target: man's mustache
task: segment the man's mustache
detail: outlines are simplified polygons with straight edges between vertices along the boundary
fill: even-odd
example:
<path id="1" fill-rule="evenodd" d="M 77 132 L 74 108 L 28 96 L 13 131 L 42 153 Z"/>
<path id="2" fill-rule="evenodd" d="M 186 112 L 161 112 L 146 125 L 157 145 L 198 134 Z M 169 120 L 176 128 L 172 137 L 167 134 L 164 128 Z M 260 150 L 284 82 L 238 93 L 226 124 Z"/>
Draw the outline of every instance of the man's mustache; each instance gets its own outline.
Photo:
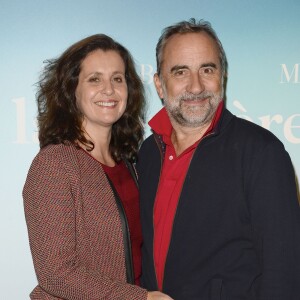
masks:
<path id="1" fill-rule="evenodd" d="M 199 94 L 196 94 L 186 93 L 179 96 L 178 96 L 176 100 L 179 101 L 199 101 L 212 97 L 216 96 L 211 92 L 203 92 Z"/>

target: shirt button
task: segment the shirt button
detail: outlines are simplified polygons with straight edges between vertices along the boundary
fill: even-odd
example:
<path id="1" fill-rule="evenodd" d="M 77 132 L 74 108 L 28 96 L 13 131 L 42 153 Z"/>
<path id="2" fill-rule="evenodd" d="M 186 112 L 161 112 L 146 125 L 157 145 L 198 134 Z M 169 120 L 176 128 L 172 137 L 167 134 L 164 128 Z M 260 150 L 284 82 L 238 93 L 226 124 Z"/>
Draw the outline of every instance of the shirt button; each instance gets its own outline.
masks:
<path id="1" fill-rule="evenodd" d="M 173 158 L 173 155 L 170 155 L 169 158 L 169 160 L 173 160 L 174 156 Z"/>

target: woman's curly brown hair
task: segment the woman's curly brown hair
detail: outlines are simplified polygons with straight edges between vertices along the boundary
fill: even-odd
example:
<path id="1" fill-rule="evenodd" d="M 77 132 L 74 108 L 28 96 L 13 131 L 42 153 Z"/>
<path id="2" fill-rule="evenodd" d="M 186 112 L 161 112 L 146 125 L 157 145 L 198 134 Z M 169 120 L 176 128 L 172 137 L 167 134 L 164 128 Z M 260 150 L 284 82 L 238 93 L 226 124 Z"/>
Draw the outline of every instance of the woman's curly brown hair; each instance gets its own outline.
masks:
<path id="1" fill-rule="evenodd" d="M 94 147 L 93 142 L 87 139 L 82 128 L 83 117 L 76 104 L 75 91 L 78 84 L 78 79 L 81 68 L 81 63 L 89 53 L 99 49 L 104 51 L 108 51 L 112 50 L 117 52 L 123 60 L 125 65 L 125 74 L 128 90 L 127 108 L 121 118 L 112 126 L 112 135 L 110 145 L 110 152 L 115 161 L 119 161 L 124 158 L 130 161 L 135 161 L 137 152 L 143 137 L 144 132 L 143 128 L 145 104 L 144 88 L 141 80 L 136 72 L 134 62 L 132 57 L 128 50 L 110 37 L 103 34 L 97 34 L 88 37 L 70 46 L 59 58 L 46 61 L 46 66 L 38 83 L 37 99 L 38 111 L 38 123 L 40 147 L 42 148 L 50 144 L 69 143 L 77 144 L 77 142 L 83 143 L 90 152 Z"/>

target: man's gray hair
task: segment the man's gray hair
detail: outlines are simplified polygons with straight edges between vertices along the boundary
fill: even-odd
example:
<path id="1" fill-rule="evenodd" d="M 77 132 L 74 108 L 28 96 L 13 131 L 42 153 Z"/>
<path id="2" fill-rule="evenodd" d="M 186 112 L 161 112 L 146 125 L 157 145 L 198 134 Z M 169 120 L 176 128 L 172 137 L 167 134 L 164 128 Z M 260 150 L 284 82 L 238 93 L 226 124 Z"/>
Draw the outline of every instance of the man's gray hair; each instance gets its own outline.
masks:
<path id="1" fill-rule="evenodd" d="M 221 43 L 216 33 L 209 22 L 202 20 L 196 21 L 193 17 L 188 21 L 183 21 L 167 27 L 163 30 L 156 47 L 157 74 L 160 75 L 162 63 L 163 63 L 162 58 L 164 49 L 170 37 L 176 34 L 194 33 L 203 32 L 207 33 L 216 43 L 219 50 L 219 55 L 222 72 L 223 76 L 227 71 L 227 60 L 225 52 Z"/>

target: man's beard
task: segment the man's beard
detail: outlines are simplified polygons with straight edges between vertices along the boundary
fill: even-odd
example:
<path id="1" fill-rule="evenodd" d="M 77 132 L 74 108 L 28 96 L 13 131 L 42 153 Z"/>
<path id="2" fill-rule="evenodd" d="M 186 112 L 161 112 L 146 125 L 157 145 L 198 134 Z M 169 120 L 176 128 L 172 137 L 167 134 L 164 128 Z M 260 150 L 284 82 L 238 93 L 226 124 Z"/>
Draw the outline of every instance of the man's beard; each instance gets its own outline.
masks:
<path id="1" fill-rule="evenodd" d="M 199 127 L 204 126 L 210 123 L 214 116 L 218 106 L 222 99 L 221 95 L 211 92 L 205 91 L 198 94 L 187 93 L 187 92 L 172 99 L 168 99 L 164 103 L 169 116 L 171 118 L 180 125 L 186 127 Z M 195 105 L 185 105 L 185 101 L 203 101 L 203 103 L 199 103 Z"/>

